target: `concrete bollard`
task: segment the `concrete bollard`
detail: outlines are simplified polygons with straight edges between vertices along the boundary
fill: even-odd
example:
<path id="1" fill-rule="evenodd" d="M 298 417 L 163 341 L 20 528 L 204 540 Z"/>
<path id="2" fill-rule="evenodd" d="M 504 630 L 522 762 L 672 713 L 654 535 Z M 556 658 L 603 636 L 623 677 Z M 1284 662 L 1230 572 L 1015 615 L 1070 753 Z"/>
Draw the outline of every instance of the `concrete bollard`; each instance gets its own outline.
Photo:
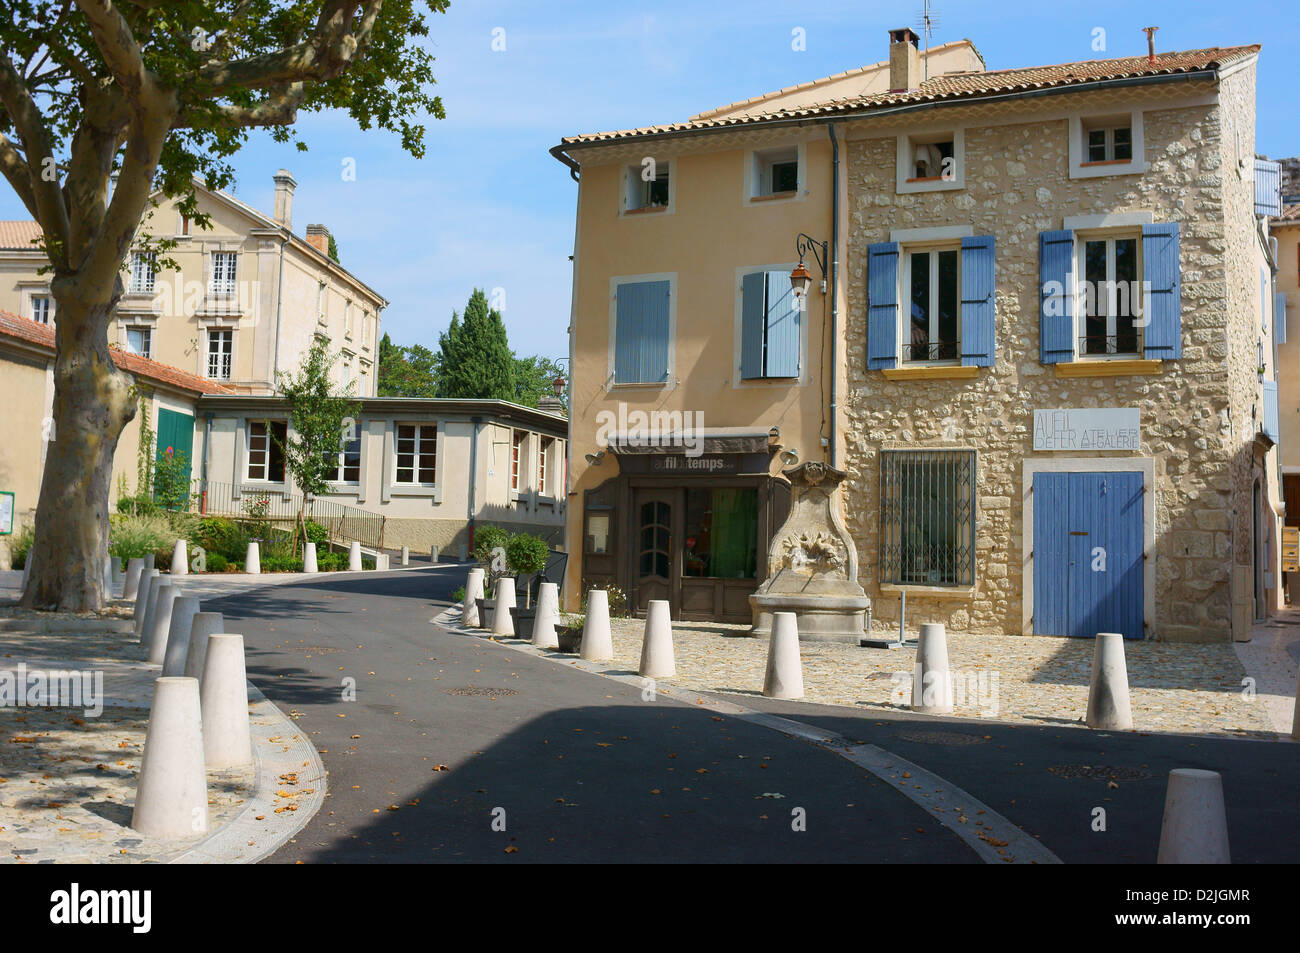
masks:
<path id="1" fill-rule="evenodd" d="M 247 544 L 244 573 L 255 574 L 260 574 L 260 544 L 256 541 L 251 541 Z"/>
<path id="2" fill-rule="evenodd" d="M 400 565 L 404 567 L 409 566 L 409 558 L 410 554 L 409 547 L 406 546 L 402 546 L 400 552 Z"/>
<path id="3" fill-rule="evenodd" d="M 159 569 L 149 570 L 149 586 L 144 616 L 142 620 L 139 639 L 147 648 L 152 632 L 152 624 L 157 602 L 158 593 L 163 584 L 170 584 L 169 580 L 161 575 Z"/>
<path id="4" fill-rule="evenodd" d="M 588 592 L 587 610 L 581 643 L 580 657 L 585 660 L 596 661 L 611 660 L 614 656 L 608 604 L 608 591 L 601 589 L 593 589 Z"/>
<path id="5" fill-rule="evenodd" d="M 174 576 L 180 576 L 189 574 L 187 545 L 185 539 L 177 539 L 174 545 L 171 563 L 170 573 Z"/>
<path id="6" fill-rule="evenodd" d="M 188 649 L 186 657 L 184 675 L 202 680 L 210 635 L 226 631 L 223 614 L 219 612 L 199 611 L 194 615 L 188 639 Z"/>
<path id="7" fill-rule="evenodd" d="M 1131 730 L 1133 725 L 1126 671 L 1124 640 L 1121 633 L 1096 633 L 1094 652 L 1085 722 L 1091 729 Z"/>
<path id="8" fill-rule="evenodd" d="M 146 570 L 152 570 L 156 568 L 155 564 L 156 556 L 154 553 L 148 553 L 145 557 L 145 566 Z"/>
<path id="9" fill-rule="evenodd" d="M 134 616 L 135 638 L 140 641 L 144 636 L 144 628 L 153 587 L 156 583 L 159 574 L 157 570 L 149 570 L 142 567 L 139 585 L 137 590 Z"/>
<path id="10" fill-rule="evenodd" d="M 439 560 L 439 547 L 435 545 L 430 547 L 430 555 L 431 563 L 436 564 Z"/>
<path id="11" fill-rule="evenodd" d="M 492 628 L 492 634 L 507 637 L 513 637 L 515 632 L 513 617 L 509 610 L 516 606 L 515 579 L 509 576 L 503 576 L 497 579 L 494 594 L 494 602 Z"/>
<path id="12" fill-rule="evenodd" d="M 114 584 L 119 586 L 124 585 L 125 578 L 124 567 L 122 558 L 115 555 L 112 559 L 112 572 Z"/>
<path id="13" fill-rule="evenodd" d="M 123 600 L 137 600 L 139 592 L 141 578 L 144 568 L 144 560 L 140 557 L 133 557 L 128 560 L 123 589 Z M 134 615 L 139 616 L 138 601 Z"/>
<path id="14" fill-rule="evenodd" d="M 378 553 L 375 558 L 375 571 L 387 571 L 390 567 L 389 563 L 390 559 L 389 555 L 385 553 Z"/>
<path id="15" fill-rule="evenodd" d="M 112 565 L 112 556 L 105 555 L 103 566 L 103 585 L 106 598 L 111 599 L 114 586 L 113 570 Z"/>
<path id="16" fill-rule="evenodd" d="M 136 794 L 131 828 L 148 836 L 179 839 L 192 837 L 208 831 L 208 809 L 199 683 L 193 678 L 164 677 L 156 679 Z"/>
<path id="17" fill-rule="evenodd" d="M 243 636 L 238 634 L 214 633 L 209 637 L 206 663 L 201 685 L 202 732 L 204 761 L 209 769 L 225 769 L 250 764 L 252 757 Z"/>
<path id="18" fill-rule="evenodd" d="M 540 585 L 531 643 L 536 647 L 554 649 L 559 647 L 556 625 L 559 621 L 558 594 L 558 584 L 543 581 Z"/>
<path id="19" fill-rule="evenodd" d="M 350 544 L 349 553 L 349 571 L 361 571 L 363 567 L 359 541 L 354 541 Z"/>
<path id="20" fill-rule="evenodd" d="M 477 627 L 481 625 L 478 608 L 477 600 L 484 597 L 484 569 L 479 566 L 470 570 L 466 581 L 462 620 L 463 625 Z"/>
<path id="21" fill-rule="evenodd" d="M 164 661 L 166 648 L 175 602 L 182 594 L 180 587 L 173 583 L 164 581 L 159 586 L 154 608 L 147 646 L 147 658 L 150 663 L 160 664 Z"/>
<path id="22" fill-rule="evenodd" d="M 173 605 L 165 649 L 163 655 L 163 677 L 184 676 L 185 672 L 193 620 L 201 610 L 200 598 L 192 596 L 181 596 L 176 599 Z"/>
<path id="23" fill-rule="evenodd" d="M 675 667 L 673 637 L 670 615 L 670 604 L 664 600 L 652 600 L 648 602 L 639 672 L 642 677 L 653 678 L 668 678 L 676 676 Z"/>
<path id="24" fill-rule="evenodd" d="M 1162 821 L 1157 864 L 1231 864 L 1221 774 L 1209 770 L 1181 768 L 1170 771 Z"/>
<path id="25" fill-rule="evenodd" d="M 313 574 L 318 572 L 318 568 L 316 546 L 315 542 L 306 542 L 304 549 L 303 572 Z"/>
<path id="26" fill-rule="evenodd" d="M 946 630 L 944 624 L 924 623 L 920 626 L 913 676 L 911 710 L 935 714 L 951 713 L 954 709 L 953 687 L 946 648 Z"/>
<path id="27" fill-rule="evenodd" d="M 767 697 L 782 699 L 798 699 L 804 696 L 799 648 L 799 640 L 796 614 L 792 612 L 774 612 L 763 694 Z"/>

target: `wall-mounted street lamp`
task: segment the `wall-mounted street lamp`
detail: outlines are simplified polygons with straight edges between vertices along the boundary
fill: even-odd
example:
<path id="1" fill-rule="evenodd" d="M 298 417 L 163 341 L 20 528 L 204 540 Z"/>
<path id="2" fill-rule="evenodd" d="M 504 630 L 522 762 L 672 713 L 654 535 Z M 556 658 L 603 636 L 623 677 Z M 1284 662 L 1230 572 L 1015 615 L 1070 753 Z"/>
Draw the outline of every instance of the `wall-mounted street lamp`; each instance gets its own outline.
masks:
<path id="1" fill-rule="evenodd" d="M 565 392 L 566 382 L 562 376 L 557 376 L 552 383 L 552 389 L 553 393 L 556 398 L 562 398 Z"/>
<path id="2" fill-rule="evenodd" d="M 780 461 L 786 466 L 791 467 L 795 466 L 798 462 L 799 456 L 797 449 L 793 448 L 782 450 L 779 456 Z"/>
<path id="3" fill-rule="evenodd" d="M 804 233 L 799 233 L 796 237 L 796 247 L 800 262 L 791 273 L 790 278 L 792 289 L 797 299 L 803 299 L 807 294 L 812 281 L 812 275 L 804 263 L 810 251 L 821 269 L 822 277 L 820 288 L 823 294 L 826 290 L 826 259 L 828 243 L 824 241 L 818 241 Z"/>
<path id="4" fill-rule="evenodd" d="M 585 454 L 585 458 L 589 465 L 593 466 L 597 466 L 601 464 L 605 456 L 605 451 L 603 450 L 596 453 L 589 453 Z"/>

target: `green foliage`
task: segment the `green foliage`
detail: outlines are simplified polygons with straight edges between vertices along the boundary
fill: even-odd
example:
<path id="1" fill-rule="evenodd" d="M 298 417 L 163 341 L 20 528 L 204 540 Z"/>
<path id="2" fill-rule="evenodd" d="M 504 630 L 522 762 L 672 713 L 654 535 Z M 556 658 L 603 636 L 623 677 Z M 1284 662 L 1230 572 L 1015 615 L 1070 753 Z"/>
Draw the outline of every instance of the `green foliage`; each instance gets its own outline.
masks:
<path id="1" fill-rule="evenodd" d="M 137 487 L 135 497 L 136 507 L 133 511 L 140 512 L 138 505 L 141 499 L 147 499 L 151 505 L 153 498 L 152 492 L 155 460 L 155 433 L 150 423 L 149 402 L 145 393 L 141 392 L 138 396 L 138 413 L 140 417 L 140 431 L 137 452 Z"/>
<path id="2" fill-rule="evenodd" d="M 491 570 L 491 552 L 498 547 L 506 547 L 510 540 L 511 533 L 500 527 L 490 525 L 478 526 L 475 531 L 473 555 L 476 561 L 486 569 Z"/>
<path id="3" fill-rule="evenodd" d="M 14 533 L 10 540 L 10 547 L 11 559 L 13 568 L 21 570 L 25 567 L 27 556 L 34 540 L 34 527 L 27 525 Z"/>
<path id="4" fill-rule="evenodd" d="M 190 482 L 188 474 L 188 456 L 182 452 L 175 452 L 169 448 L 163 457 L 157 460 L 154 476 L 154 497 L 158 504 L 167 510 L 179 510 L 188 508 L 190 500 Z"/>
<path id="5" fill-rule="evenodd" d="M 456 603 L 463 603 L 466 597 L 466 590 L 464 586 L 461 586 L 454 590 L 451 596 L 452 601 Z"/>
<path id="6" fill-rule="evenodd" d="M 339 571 L 346 568 L 346 558 L 345 554 L 332 551 L 326 552 L 319 552 L 317 557 L 318 571 L 325 572 Z"/>
<path id="7" fill-rule="evenodd" d="M 165 550 L 170 563 L 171 550 L 176 538 L 171 522 L 164 515 L 131 515 L 119 514 L 110 517 L 110 555 L 122 558 L 124 563 L 130 559 Z"/>
<path id="8" fill-rule="evenodd" d="M 338 356 L 330 354 L 328 340 L 317 337 L 304 358 L 296 375 L 279 374 L 278 389 L 290 405 L 290 437 L 280 444 L 287 468 L 304 496 L 319 496 L 328 492 L 330 479 L 337 468 L 337 454 L 350 435 L 354 435 L 361 406 L 358 402 L 336 394 L 330 371 Z"/>
<path id="9" fill-rule="evenodd" d="M 263 572 L 302 572 L 303 562 L 301 558 L 290 555 L 272 554 L 261 557 L 260 566 Z"/>
<path id="10" fill-rule="evenodd" d="M 328 233 L 328 257 L 332 260 L 337 263 L 339 262 L 338 249 L 335 237 L 332 233 Z"/>
<path id="11" fill-rule="evenodd" d="M 435 397 L 439 396 L 440 356 L 422 345 L 402 346 L 393 344 L 386 332 L 379 341 L 377 396 L 402 397 Z"/>
<path id="12" fill-rule="evenodd" d="M 205 556 L 206 564 L 206 571 L 211 573 L 228 571 L 230 566 L 229 562 L 225 556 L 218 552 L 207 552 Z"/>
<path id="13" fill-rule="evenodd" d="M 304 525 L 305 541 L 315 543 L 319 546 L 327 542 L 329 538 L 329 532 L 325 527 L 313 520 L 307 519 Z"/>
<path id="14" fill-rule="evenodd" d="M 439 397 L 471 399 L 496 399 L 512 401 L 516 398 L 515 359 L 509 347 L 505 328 L 500 313 L 490 309 L 484 291 L 475 288 L 469 300 L 462 317 L 454 313 L 448 331 L 442 334 L 439 341 L 441 374 L 439 389 Z"/>
<path id="15" fill-rule="evenodd" d="M 609 614 L 611 618 L 624 618 L 628 616 L 628 601 L 626 592 L 616 585 L 602 585 L 597 587 L 605 590 L 608 594 L 608 600 Z M 588 609 L 588 597 L 585 593 L 590 590 L 584 590 L 584 595 L 581 604 L 580 613 L 585 619 Z"/>
<path id="16" fill-rule="evenodd" d="M 567 377 L 562 367 L 551 358 L 535 355 L 525 358 L 515 358 L 515 377 L 516 395 L 512 400 L 522 405 L 536 408 L 542 396 L 553 396 L 553 383 L 557 377 L 562 378 Z"/>
<path id="17" fill-rule="evenodd" d="M 248 525 L 225 517 L 210 516 L 198 518 L 189 537 L 206 551 L 210 569 L 212 555 L 221 555 L 227 562 L 241 560 L 246 556 L 248 542 L 254 534 Z"/>
<path id="18" fill-rule="evenodd" d="M 543 571 L 549 555 L 549 550 L 545 542 L 540 538 L 531 534 L 522 533 L 511 536 L 505 546 L 508 567 L 515 572 L 524 575 L 532 575 Z"/>

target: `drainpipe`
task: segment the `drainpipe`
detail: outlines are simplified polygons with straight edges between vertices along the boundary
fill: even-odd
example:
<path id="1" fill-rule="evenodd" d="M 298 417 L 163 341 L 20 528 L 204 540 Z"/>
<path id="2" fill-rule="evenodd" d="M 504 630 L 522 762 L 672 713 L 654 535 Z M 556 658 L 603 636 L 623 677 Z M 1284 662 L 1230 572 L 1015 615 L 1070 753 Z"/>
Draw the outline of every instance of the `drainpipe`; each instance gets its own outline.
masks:
<path id="1" fill-rule="evenodd" d="M 476 516 L 475 503 L 476 489 L 477 453 L 482 417 L 476 416 L 471 418 L 473 425 L 468 486 L 468 546 L 471 559 L 474 547 L 475 522 Z"/>
<path id="2" fill-rule="evenodd" d="M 830 312 L 831 334 L 829 375 L 830 383 L 829 406 L 830 410 L 829 461 L 832 467 L 838 468 L 837 415 L 837 381 L 838 377 L 837 356 L 838 321 L 838 266 L 839 192 L 840 162 L 839 147 L 834 124 L 830 123 L 828 129 L 833 152 L 832 187 L 832 224 L 830 242 L 830 271 L 831 293 Z"/>
<path id="3" fill-rule="evenodd" d="M 203 455 L 201 467 L 201 512 L 206 513 L 208 482 L 208 474 L 210 451 L 210 438 L 213 416 L 212 412 L 206 412 L 205 417 L 203 448 Z"/>
<path id="4" fill-rule="evenodd" d="M 283 239 L 280 246 L 277 282 L 277 294 L 273 362 L 272 393 L 276 393 L 278 389 L 278 366 L 281 320 L 281 314 L 283 283 L 283 267 L 284 249 L 288 239 Z"/>

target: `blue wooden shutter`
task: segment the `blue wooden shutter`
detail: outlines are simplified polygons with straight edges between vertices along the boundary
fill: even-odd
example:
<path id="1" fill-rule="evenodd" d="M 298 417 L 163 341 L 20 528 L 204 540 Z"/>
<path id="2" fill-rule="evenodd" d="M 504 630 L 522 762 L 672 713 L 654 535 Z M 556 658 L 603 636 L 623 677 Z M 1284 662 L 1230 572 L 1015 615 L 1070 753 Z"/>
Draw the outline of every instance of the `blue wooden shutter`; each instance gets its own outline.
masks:
<path id="1" fill-rule="evenodd" d="M 742 276 L 742 316 L 741 379 L 762 378 L 764 369 L 765 303 L 765 275 L 761 272 L 753 272 Z"/>
<path id="2" fill-rule="evenodd" d="M 965 366 L 993 366 L 995 350 L 995 245 L 993 236 L 964 237 L 961 244 L 961 363 Z"/>
<path id="3" fill-rule="evenodd" d="M 1046 364 L 1072 361 L 1074 357 L 1075 313 L 1074 270 L 1074 234 L 1072 230 L 1040 232 L 1040 361 Z"/>
<path id="4" fill-rule="evenodd" d="M 1275 309 L 1274 313 L 1275 331 L 1277 343 L 1286 344 L 1287 322 L 1286 294 L 1278 291 L 1275 296 Z"/>
<path id="5" fill-rule="evenodd" d="M 1149 359 L 1181 359 L 1181 295 L 1179 241 L 1179 223 L 1144 225 L 1142 245 L 1144 281 L 1150 293 L 1149 300 L 1144 302 L 1149 312 L 1145 329 L 1145 356 Z"/>
<path id="6" fill-rule="evenodd" d="M 615 383 L 659 383 L 667 380 L 669 336 L 669 309 L 670 281 L 625 282 L 617 287 L 615 342 Z"/>
<path id="7" fill-rule="evenodd" d="M 1263 431 L 1276 443 L 1279 439 L 1279 413 L 1278 384 L 1274 381 L 1262 381 L 1264 410 L 1263 419 Z"/>
<path id="8" fill-rule="evenodd" d="M 788 272 L 780 271 L 765 272 L 766 282 L 766 360 L 765 377 L 784 378 L 799 377 L 799 325 L 801 313 L 794 295 Z"/>
<path id="9" fill-rule="evenodd" d="M 898 338 L 898 265 L 899 247 L 897 243 L 889 242 L 868 245 L 868 319 L 867 336 L 868 370 L 880 370 L 894 368 L 897 364 Z"/>

